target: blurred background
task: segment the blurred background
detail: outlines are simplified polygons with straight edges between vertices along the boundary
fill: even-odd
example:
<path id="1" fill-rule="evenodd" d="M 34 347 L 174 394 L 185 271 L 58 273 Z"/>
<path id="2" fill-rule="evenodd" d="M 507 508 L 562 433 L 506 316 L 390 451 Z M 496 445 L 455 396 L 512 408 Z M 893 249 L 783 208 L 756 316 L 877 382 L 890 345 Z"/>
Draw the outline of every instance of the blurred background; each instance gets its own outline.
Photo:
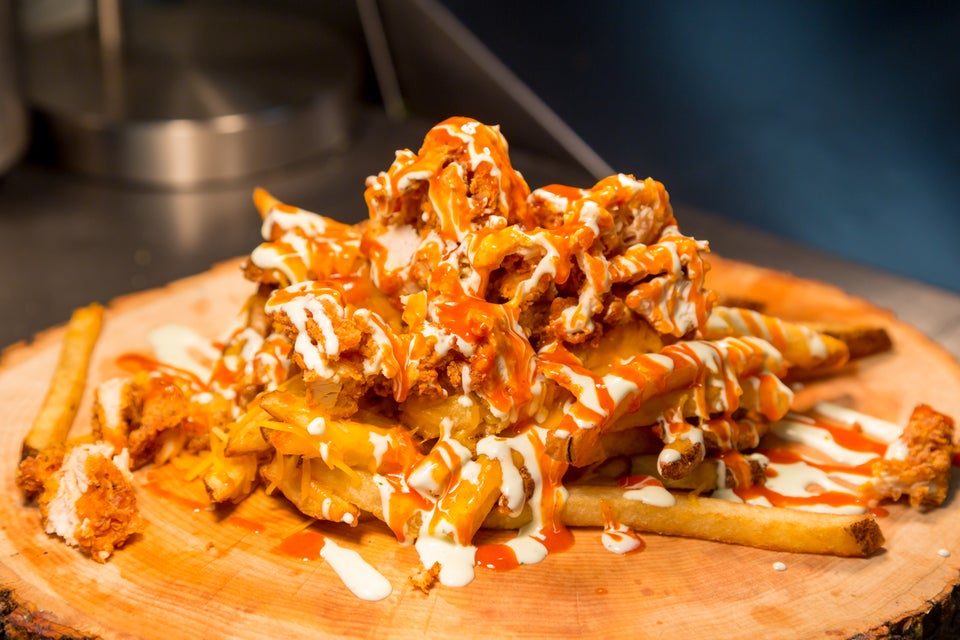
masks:
<path id="1" fill-rule="evenodd" d="M 417 148 L 428 127 L 453 113 L 501 124 L 517 165 L 534 188 L 553 181 L 585 186 L 614 170 L 665 182 L 685 232 L 709 239 L 716 252 L 832 282 L 901 313 L 941 340 L 960 342 L 960 121 L 960 3 L 899 3 L 646 1 L 534 2 L 443 0 L 0 0 L 0 272 L 0 347 L 64 319 L 74 306 L 164 284 L 250 250 L 260 237 L 249 193 L 259 184 L 286 201 L 350 222 L 364 218 L 363 179 L 390 166 L 395 148 Z"/>
<path id="2" fill-rule="evenodd" d="M 960 3 L 789 1 L 613 1 L 541 3 L 494 1 L 478 12 L 476 1 L 444 0 L 445 4 L 603 157 L 617 170 L 655 176 L 665 183 L 675 199 L 847 257 L 960 292 Z"/>

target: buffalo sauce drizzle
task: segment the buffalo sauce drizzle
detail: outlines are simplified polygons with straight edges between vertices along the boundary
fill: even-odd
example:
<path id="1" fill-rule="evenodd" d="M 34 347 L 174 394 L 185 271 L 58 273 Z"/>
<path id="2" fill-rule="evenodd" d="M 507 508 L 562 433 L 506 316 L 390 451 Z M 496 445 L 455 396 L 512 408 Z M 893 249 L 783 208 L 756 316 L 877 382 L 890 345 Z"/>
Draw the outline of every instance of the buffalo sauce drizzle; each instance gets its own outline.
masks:
<path id="1" fill-rule="evenodd" d="M 269 241 L 251 257 L 255 265 L 284 274 L 292 285 L 275 293 L 270 305 L 301 321 L 326 314 L 357 317 L 362 310 L 381 366 L 377 369 L 393 386 L 393 398 L 402 403 L 410 391 L 410 378 L 419 358 L 433 349 L 456 347 L 470 362 L 463 389 L 480 395 L 494 415 L 513 425 L 534 421 L 542 408 L 545 379 L 569 391 L 573 399 L 565 409 L 556 433 L 597 435 L 616 418 L 637 409 L 649 398 L 673 390 L 692 389 L 699 417 L 731 416 L 746 398 L 763 417 L 776 420 L 785 412 L 792 394 L 775 376 L 783 369 L 778 353 L 759 340 L 730 338 L 719 341 L 680 341 L 655 354 L 643 354 L 612 363 L 603 371 L 588 370 L 557 340 L 535 351 L 519 322 L 520 308 L 542 278 L 564 283 L 575 263 L 584 280 L 577 299 L 560 315 L 562 335 L 589 330 L 600 298 L 616 282 L 638 283 L 625 302 L 663 333 L 680 336 L 704 324 L 709 304 L 702 286 L 704 244 L 681 235 L 670 215 L 657 243 L 633 247 L 612 259 L 589 249 L 601 232 L 614 224 L 605 206 L 657 189 L 653 181 L 637 182 L 627 176 L 613 176 L 589 190 L 552 186 L 531 193 L 509 164 L 500 133 L 465 119 L 452 119 L 432 131 L 419 155 L 401 151 L 390 170 L 368 180 L 367 199 L 373 223 L 355 232 L 316 216 L 297 223 L 293 207 L 267 213 L 263 229 Z M 498 459 L 503 468 L 503 496 L 516 510 L 530 503 L 534 518 L 514 541 L 475 549 L 470 562 L 501 568 L 537 561 L 544 553 L 569 546 L 573 538 L 558 521 L 564 493 L 560 479 L 566 466 L 542 453 L 547 432 L 530 425 L 505 438 L 487 436 L 476 448 Z M 379 477 L 385 521 L 401 541 L 417 540 L 426 566 L 433 560 L 464 564 L 428 526 L 445 489 L 441 482 L 425 493 L 407 474 Z M 485 299 L 486 285 L 509 252 L 519 251 L 532 271 L 510 300 L 496 304 Z M 336 355 L 335 335 L 322 331 L 323 341 L 298 340 L 292 347 L 319 373 L 326 373 L 326 359 Z M 532 497 L 511 485 L 520 475 L 509 456 L 495 454 L 498 447 L 517 450 L 530 446 L 542 452 L 524 452 L 524 471 L 535 478 Z M 564 212 L 553 229 L 541 228 L 525 203 L 528 196 Z M 497 197 L 493 202 L 464 187 L 475 175 L 495 177 Z M 464 456 L 437 456 L 437 477 L 459 477 Z M 380 296 L 423 307 L 396 322 L 397 304 L 373 308 L 369 301 Z M 405 210 L 402 197 L 418 191 L 427 194 L 418 215 Z M 666 429 L 667 437 L 698 438 L 699 428 L 679 429 Z M 440 580 L 464 581 L 450 572 Z M 743 394 L 744 385 L 758 388 L 759 392 Z M 339 255 L 338 263 L 315 253 Z M 347 266 L 360 275 L 347 280 Z M 403 288 L 416 281 L 420 292 Z"/>
<path id="2" fill-rule="evenodd" d="M 426 569 L 440 564 L 439 582 L 453 586 L 469 583 L 476 565 L 498 569 L 538 562 L 551 552 L 569 548 L 574 538 L 559 520 L 567 494 L 561 481 L 569 463 L 547 455 L 550 436 L 595 438 L 618 417 L 640 409 L 648 399 L 673 391 L 689 391 L 699 420 L 732 419 L 737 409 L 748 409 L 771 421 L 784 417 L 793 394 L 778 380 L 784 366 L 781 354 L 762 339 L 680 340 L 656 353 L 633 355 L 591 370 L 565 348 L 563 339 L 589 331 L 614 283 L 630 288 L 623 302 L 664 336 L 689 337 L 705 324 L 711 300 L 703 288 L 705 244 L 680 234 L 670 213 L 654 242 L 635 244 L 618 256 L 605 256 L 593 242 L 614 223 L 607 206 L 662 189 L 653 182 L 613 175 L 590 190 L 550 187 L 532 192 L 510 166 L 500 131 L 466 119 L 451 119 L 433 130 L 425 142 L 444 152 L 399 152 L 391 170 L 369 179 L 366 197 L 372 221 L 351 227 L 286 205 L 277 205 L 264 216 L 264 243 L 251 254 L 250 262 L 279 287 L 267 302 L 267 314 L 284 313 L 297 332 L 293 343 L 271 345 L 277 377 L 292 353 L 320 377 L 336 375 L 332 364 L 341 354 L 333 319 L 352 318 L 370 339 L 362 354 L 364 374 L 386 380 L 397 403 L 407 398 L 419 357 L 455 347 L 469 363 L 463 374 L 464 402 L 476 393 L 510 429 L 478 440 L 475 451 L 500 465 L 500 497 L 495 509 L 528 518 L 514 538 L 502 543 L 473 546 L 461 532 L 472 529 L 457 522 L 453 534 L 436 528 L 438 506 L 451 488 L 470 480 L 477 461 L 455 453 L 451 434 L 445 433 L 436 445 L 434 478 L 457 478 L 457 483 L 415 481 L 413 461 L 376 474 L 385 522 L 401 542 L 414 544 Z M 542 282 L 566 283 L 575 264 L 583 282 L 551 330 L 559 337 L 535 350 L 520 322 L 521 309 Z M 788 474 L 787 464 L 770 451 L 769 484 L 761 490 L 737 486 L 738 498 L 807 508 L 813 503 L 836 507 L 838 488 L 806 482 L 797 496 L 776 482 Z M 510 254 L 520 255 L 531 272 L 506 302 L 492 302 L 485 288 Z M 558 426 L 545 430 L 537 421 L 542 414 L 546 380 L 571 393 Z M 542 228 L 528 203 L 537 200 L 563 211 L 551 229 Z M 699 426 L 663 423 L 665 437 L 698 438 Z M 837 434 L 836 445 L 876 456 L 877 448 L 857 449 L 855 436 Z M 631 538 L 610 513 L 604 533 L 623 541 Z M 213 378 L 228 386 L 237 370 L 225 366 Z M 412 209 L 400 197 L 417 192 L 424 198 Z M 331 544 L 311 538 L 288 544 L 316 543 L 318 555 Z M 487 192 L 478 178 L 491 177 L 497 188 Z"/>
<path id="3" fill-rule="evenodd" d="M 775 506 L 850 513 L 871 512 L 879 516 L 886 512 L 877 508 L 861 495 L 859 487 L 871 479 L 873 463 L 896 450 L 891 444 L 866 433 L 855 423 L 843 423 L 827 416 L 839 413 L 831 403 L 819 403 L 812 412 L 805 414 L 790 413 L 771 427 L 771 431 L 782 444 L 760 448 L 759 453 L 765 460 L 765 483 L 738 482 L 733 491 L 740 500 Z M 886 423 L 884 433 L 893 434 L 899 431 L 898 425 Z M 849 410 L 844 410 L 843 416 L 850 416 Z"/>
<path id="4" fill-rule="evenodd" d="M 652 398 L 670 392 L 689 391 L 695 403 L 695 415 L 704 421 L 728 418 L 740 408 L 750 408 L 770 420 L 777 420 L 787 413 L 793 394 L 777 377 L 783 366 L 782 357 L 764 341 L 752 338 L 725 338 L 717 341 L 683 341 L 664 347 L 660 352 L 639 354 L 609 366 L 601 373 L 589 370 L 570 352 L 556 342 L 540 350 L 540 369 L 545 377 L 571 392 L 572 398 L 554 432 L 565 438 L 580 438 L 590 443 L 619 416 L 636 411 Z M 700 431 L 681 420 L 669 420 L 665 413 L 662 420 L 666 442 L 681 438 L 702 438 Z M 744 385 L 756 384 L 760 392 L 744 393 Z M 724 426 L 718 420 L 716 428 Z"/>

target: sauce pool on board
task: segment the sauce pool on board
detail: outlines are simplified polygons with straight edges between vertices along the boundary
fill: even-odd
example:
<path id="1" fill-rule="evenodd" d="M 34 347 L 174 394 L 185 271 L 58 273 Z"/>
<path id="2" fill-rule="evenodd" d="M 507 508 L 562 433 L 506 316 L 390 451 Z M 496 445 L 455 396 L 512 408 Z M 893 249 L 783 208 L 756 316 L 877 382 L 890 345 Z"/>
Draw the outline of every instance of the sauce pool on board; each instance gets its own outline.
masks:
<path id="1" fill-rule="evenodd" d="M 341 546 L 320 532 L 306 530 L 287 535 L 276 548 L 276 552 L 306 561 L 323 558 L 347 588 L 361 600 L 376 601 L 387 598 L 392 592 L 392 587 L 387 579 L 355 551 Z"/>

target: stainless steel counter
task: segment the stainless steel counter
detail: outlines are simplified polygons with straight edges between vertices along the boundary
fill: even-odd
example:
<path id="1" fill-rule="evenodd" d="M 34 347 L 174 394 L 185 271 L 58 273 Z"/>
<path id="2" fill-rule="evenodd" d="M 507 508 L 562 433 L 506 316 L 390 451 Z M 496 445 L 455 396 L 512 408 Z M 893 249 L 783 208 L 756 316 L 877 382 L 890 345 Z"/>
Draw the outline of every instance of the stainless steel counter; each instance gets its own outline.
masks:
<path id="1" fill-rule="evenodd" d="M 366 215 L 362 195 L 365 176 L 388 168 L 396 148 L 417 148 L 432 121 L 416 118 L 394 124 L 374 110 L 364 115 L 351 151 L 245 179 L 189 191 L 148 190 L 74 176 L 27 162 L 0 180 L 0 272 L 4 277 L 0 292 L 0 346 L 24 340 L 44 328 L 65 321 L 74 307 L 96 300 L 104 302 L 127 293 L 153 287 L 201 271 L 222 260 L 247 253 L 259 242 L 259 218 L 249 197 L 255 184 L 263 186 L 283 200 L 351 223 Z M 708 240 L 716 253 L 832 283 L 891 311 L 906 322 L 913 324 L 960 359 L 960 296 L 830 256 L 683 205 L 681 196 L 672 194 L 683 231 Z M 515 163 L 533 187 L 551 182 L 590 185 L 594 180 L 583 168 L 512 149 Z"/>

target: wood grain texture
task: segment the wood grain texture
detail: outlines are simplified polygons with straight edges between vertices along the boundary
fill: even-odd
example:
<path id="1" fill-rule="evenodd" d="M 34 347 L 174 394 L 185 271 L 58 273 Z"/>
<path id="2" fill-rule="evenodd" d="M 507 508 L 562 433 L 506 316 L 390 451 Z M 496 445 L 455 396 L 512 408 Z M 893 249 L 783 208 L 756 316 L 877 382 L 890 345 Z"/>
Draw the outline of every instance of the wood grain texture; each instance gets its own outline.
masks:
<path id="1" fill-rule="evenodd" d="M 201 487 L 181 485 L 173 468 L 138 471 L 139 495 L 148 530 L 102 566 L 42 532 L 37 511 L 22 504 L 13 482 L 22 439 L 42 399 L 57 357 L 63 330 L 59 327 L 6 351 L 0 364 L 0 614 L 0 637 L 194 638 L 328 637 L 373 638 L 474 637 L 542 638 L 548 636 L 666 638 L 746 638 L 953 637 L 960 577 L 960 511 L 953 495 L 944 508 L 924 514 L 895 505 L 881 522 L 887 541 L 884 551 L 866 560 L 783 554 L 698 541 L 645 536 L 644 552 L 618 557 L 601 547 L 598 530 L 577 530 L 575 547 L 537 564 L 502 573 L 479 569 L 476 581 L 462 589 L 438 587 L 426 595 L 407 585 L 417 561 L 414 549 L 399 546 L 385 528 L 373 521 L 352 529 L 332 524 L 321 529 L 343 546 L 356 549 L 392 582 L 393 594 L 374 604 L 356 599 L 322 560 L 301 560 L 277 552 L 277 545 L 303 521 L 284 501 L 258 493 L 235 509 L 207 509 Z M 845 374 L 803 387 L 796 399 L 800 407 L 827 398 L 884 418 L 902 422 L 919 401 L 960 417 L 960 367 L 948 354 L 889 314 L 832 287 L 713 257 L 708 286 L 764 301 L 769 311 L 791 318 L 879 323 L 891 331 L 895 351 L 858 364 Z M 153 327 L 176 322 L 216 336 L 228 326 L 250 288 L 233 262 L 162 289 L 114 301 L 94 356 L 91 385 L 115 373 L 115 357 L 146 348 L 145 336 Z M 74 432 L 88 430 L 91 391 L 89 387 Z M 786 572 L 772 569 L 777 561 L 787 564 Z"/>

